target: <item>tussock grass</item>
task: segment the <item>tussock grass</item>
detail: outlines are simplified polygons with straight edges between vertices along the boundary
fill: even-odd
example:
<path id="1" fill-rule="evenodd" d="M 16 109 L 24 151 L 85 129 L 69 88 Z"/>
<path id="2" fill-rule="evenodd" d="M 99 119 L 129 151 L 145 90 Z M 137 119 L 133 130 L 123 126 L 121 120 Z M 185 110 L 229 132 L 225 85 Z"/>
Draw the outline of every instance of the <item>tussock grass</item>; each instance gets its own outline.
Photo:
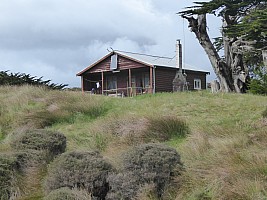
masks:
<path id="1" fill-rule="evenodd" d="M 107 110 L 106 106 L 103 101 L 99 101 L 97 96 L 94 97 L 90 96 L 82 96 L 80 92 L 77 96 L 77 92 L 69 92 L 67 96 L 63 91 L 53 94 L 46 101 L 45 108 L 29 114 L 26 119 L 30 123 L 34 123 L 37 128 L 42 128 L 53 125 L 53 124 L 65 122 L 70 123 L 75 123 L 76 119 L 83 116 L 89 119 L 94 119 L 104 114 Z"/>
<path id="2" fill-rule="evenodd" d="M 263 199 L 267 196 L 266 192 L 267 134 L 267 124 L 265 114 L 267 103 L 266 97 L 249 94 L 242 95 L 236 94 L 212 94 L 206 91 L 169 94 L 144 95 L 133 98 L 113 98 L 79 93 L 79 92 L 53 91 L 27 86 L 21 87 L 0 87 L 0 152 L 7 152 L 12 148 L 10 144 L 14 137 L 30 130 L 38 128 L 43 128 L 64 133 L 67 139 L 67 151 L 78 150 L 97 150 L 116 167 L 121 165 L 119 157 L 131 147 L 151 141 L 161 141 L 177 149 L 186 170 L 181 175 L 181 187 L 170 191 L 170 199 Z M 190 131 L 185 131 L 184 137 L 175 137 L 177 128 L 179 121 L 184 122 Z M 153 133 L 158 133 L 148 140 L 144 140 L 148 130 L 152 132 L 154 128 Z"/>
<path id="3" fill-rule="evenodd" d="M 4 139 L 3 138 L 16 128 L 20 127 L 21 123 L 22 124 L 21 120 L 24 115 L 25 118 L 25 114 L 39 106 L 39 102 L 37 101 L 33 101 L 33 99 L 38 99 L 44 96 L 45 96 L 45 89 L 43 88 L 36 88 L 36 90 L 28 86 L 20 87 L 14 87 L 6 86 L 4 87 L 0 87 L 0 138 Z"/>
<path id="4" fill-rule="evenodd" d="M 53 191 L 43 199 L 46 200 L 91 200 L 91 196 L 86 192 L 81 190 L 73 189 L 71 189 L 64 187 Z"/>
<path id="5" fill-rule="evenodd" d="M 146 130 L 146 134 L 145 136 L 148 141 L 153 140 L 157 140 L 161 142 L 169 140 L 172 138 L 185 138 L 188 133 L 189 135 L 189 128 L 184 120 L 180 120 L 180 119 L 174 116 L 159 116 L 149 119 L 148 126 Z"/>
<path id="6" fill-rule="evenodd" d="M 107 110 L 105 99 L 97 96 L 81 95 L 83 93 L 58 91 L 52 91 L 45 88 L 39 87 L 26 86 L 16 87 L 6 86 L 0 88 L 0 139 L 4 139 L 9 134 L 13 132 L 17 132 L 21 130 L 25 131 L 38 128 L 44 128 L 51 125 L 64 122 L 73 123 L 82 115 L 92 119 L 96 118 L 104 114 Z"/>

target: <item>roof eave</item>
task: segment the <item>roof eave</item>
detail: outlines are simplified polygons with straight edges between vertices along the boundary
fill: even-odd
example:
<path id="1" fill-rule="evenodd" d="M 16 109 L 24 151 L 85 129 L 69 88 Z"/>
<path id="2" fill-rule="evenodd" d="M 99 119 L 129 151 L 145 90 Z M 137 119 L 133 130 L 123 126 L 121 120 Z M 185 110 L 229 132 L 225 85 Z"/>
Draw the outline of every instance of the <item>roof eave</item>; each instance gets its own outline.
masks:
<path id="1" fill-rule="evenodd" d="M 94 63 L 87 67 L 83 70 L 77 73 L 76 76 L 82 76 L 82 74 L 83 74 L 87 71 L 95 66 L 104 60 L 111 55 L 115 53 L 113 52 L 108 53 L 106 56 L 105 56 Z"/>
<path id="2" fill-rule="evenodd" d="M 192 69 L 181 68 L 183 69 L 181 70 L 191 71 L 200 72 L 208 74 L 210 74 L 210 72 L 202 70 Z M 179 70 L 179 68 L 171 66 L 156 65 L 154 66 L 157 67 L 161 67 L 166 69 L 170 69 Z"/>
<path id="3" fill-rule="evenodd" d="M 191 71 L 192 71 L 204 73 L 208 75 L 210 75 L 210 72 L 201 70 L 191 69 L 186 69 L 184 70 Z"/>
<path id="4" fill-rule="evenodd" d="M 144 62 L 137 59 L 131 57 L 123 54 L 115 51 L 115 53 L 123 57 L 133 61 L 136 62 L 137 62 L 141 64 L 145 65 L 149 67 L 154 67 L 154 65 L 149 63 Z"/>

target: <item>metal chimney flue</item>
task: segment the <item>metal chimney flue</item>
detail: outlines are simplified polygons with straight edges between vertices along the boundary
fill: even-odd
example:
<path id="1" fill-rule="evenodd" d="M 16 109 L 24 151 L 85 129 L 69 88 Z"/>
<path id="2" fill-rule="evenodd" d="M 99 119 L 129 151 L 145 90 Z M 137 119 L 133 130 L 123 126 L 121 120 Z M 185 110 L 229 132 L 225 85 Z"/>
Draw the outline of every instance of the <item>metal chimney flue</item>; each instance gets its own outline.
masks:
<path id="1" fill-rule="evenodd" d="M 176 67 L 180 69 L 178 70 L 182 70 L 182 47 L 181 42 L 178 38 L 176 41 Z"/>

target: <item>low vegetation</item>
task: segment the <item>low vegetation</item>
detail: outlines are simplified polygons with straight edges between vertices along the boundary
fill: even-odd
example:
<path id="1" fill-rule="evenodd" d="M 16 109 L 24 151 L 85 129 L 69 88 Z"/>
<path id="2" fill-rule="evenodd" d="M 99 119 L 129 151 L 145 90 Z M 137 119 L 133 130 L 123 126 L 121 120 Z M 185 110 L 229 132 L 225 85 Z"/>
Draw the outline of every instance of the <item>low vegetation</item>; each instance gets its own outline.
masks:
<path id="1" fill-rule="evenodd" d="M 72 199 L 95 199 L 109 199 L 121 195 L 129 199 L 162 199 L 166 200 L 177 199 L 265 199 L 267 195 L 266 171 L 267 155 L 266 109 L 267 105 L 266 97 L 249 94 L 212 94 L 207 91 L 178 93 L 168 93 L 138 96 L 133 98 L 114 98 L 87 94 L 71 91 L 55 91 L 42 87 L 20 86 L 2 86 L 0 90 L 0 193 L 1 199 L 15 198 L 24 200 L 29 199 L 57 199 L 61 196 Z M 72 169 L 77 177 L 73 177 Z M 101 188 L 106 191 L 100 193 Z"/>
<path id="2" fill-rule="evenodd" d="M 109 177 L 110 191 L 107 196 L 107 199 L 135 199 L 139 193 L 146 192 L 143 188 L 147 189 L 146 185 L 149 186 L 149 190 L 153 192 L 155 197 L 161 199 L 167 189 L 168 185 L 171 181 L 171 178 L 176 177 L 181 173 L 181 169 L 182 165 L 180 161 L 180 156 L 176 150 L 167 146 L 156 144 L 145 144 L 135 147 L 127 152 L 123 156 L 123 166 L 120 173 L 110 175 Z"/>
<path id="3" fill-rule="evenodd" d="M 14 186 L 16 177 L 14 175 L 16 172 L 18 170 L 16 157 L 11 154 L 0 154 L 0 196 L 1 199 L 9 199 L 12 195 L 14 192 Z"/>
<path id="4" fill-rule="evenodd" d="M 47 193 L 60 188 L 64 187 L 83 189 L 92 194 L 92 197 L 95 197 L 99 199 L 104 199 L 109 189 L 107 179 L 108 173 L 112 171 L 112 166 L 102 158 L 102 156 L 97 152 L 88 152 L 72 151 L 65 154 L 57 158 L 52 164 L 49 168 L 47 177 L 45 181 L 45 189 Z"/>
<path id="5" fill-rule="evenodd" d="M 32 130 L 34 131 L 27 132 L 23 134 L 18 135 L 17 137 L 12 144 L 13 148 L 20 151 L 21 150 L 30 150 L 45 151 L 51 156 L 55 156 L 64 152 L 65 152 L 66 146 L 66 138 L 62 133 L 44 130 Z"/>
<path id="6" fill-rule="evenodd" d="M 261 66 L 254 70 L 254 79 L 251 80 L 249 86 L 249 92 L 253 93 L 254 94 L 267 95 L 267 70 L 266 66 Z"/>
<path id="7" fill-rule="evenodd" d="M 158 116 L 152 118 L 148 120 L 148 125 L 146 129 L 146 133 L 145 138 L 149 140 L 150 141 L 156 140 L 160 142 L 168 141 L 172 138 L 185 138 L 187 134 L 189 134 L 190 131 L 188 126 L 185 121 L 178 118 L 174 116 Z"/>
<path id="8" fill-rule="evenodd" d="M 54 190 L 45 197 L 44 200 L 91 200 L 91 197 L 87 192 L 76 189 L 70 189 L 65 187 L 56 190 Z"/>
<path id="9" fill-rule="evenodd" d="M 267 106 L 266 108 L 262 113 L 263 118 L 267 118 Z"/>

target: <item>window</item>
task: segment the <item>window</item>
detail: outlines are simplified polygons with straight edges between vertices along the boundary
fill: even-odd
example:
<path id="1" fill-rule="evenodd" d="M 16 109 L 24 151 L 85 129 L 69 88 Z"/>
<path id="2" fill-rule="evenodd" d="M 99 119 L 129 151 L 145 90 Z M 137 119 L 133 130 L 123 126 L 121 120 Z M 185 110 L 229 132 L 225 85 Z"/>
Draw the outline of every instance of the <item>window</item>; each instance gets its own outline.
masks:
<path id="1" fill-rule="evenodd" d="M 109 76 L 111 77 L 107 77 L 107 88 L 108 90 L 113 89 L 117 89 L 117 78 L 114 76 Z"/>
<path id="2" fill-rule="evenodd" d="M 194 89 L 200 90 L 201 88 L 201 80 L 199 79 L 194 79 Z"/>
<path id="3" fill-rule="evenodd" d="M 118 62 L 117 58 L 118 60 L 118 58 L 117 54 L 115 54 L 111 56 L 110 70 L 116 70 L 117 68 Z"/>

